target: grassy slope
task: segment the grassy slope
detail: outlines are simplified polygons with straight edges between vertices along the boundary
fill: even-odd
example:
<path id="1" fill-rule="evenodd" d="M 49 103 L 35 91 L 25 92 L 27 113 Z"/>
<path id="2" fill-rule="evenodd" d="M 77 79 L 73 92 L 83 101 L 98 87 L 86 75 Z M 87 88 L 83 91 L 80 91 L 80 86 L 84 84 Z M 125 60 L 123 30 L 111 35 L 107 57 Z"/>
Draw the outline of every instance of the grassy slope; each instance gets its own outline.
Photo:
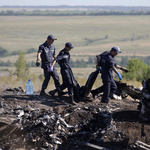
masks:
<path id="1" fill-rule="evenodd" d="M 0 16 L 1 23 L 0 26 L 0 46 L 10 51 L 22 50 L 25 51 L 30 48 L 35 48 L 37 49 L 40 44 L 44 42 L 48 34 L 53 34 L 59 39 L 55 43 L 58 52 L 60 50 L 64 47 L 64 44 L 68 41 L 72 42 L 75 48 L 72 52 L 73 55 L 95 55 L 105 50 L 109 50 L 113 45 L 119 45 L 123 51 L 122 55 L 141 55 L 141 49 L 143 50 L 142 55 L 147 55 L 148 47 L 150 46 L 149 39 L 149 33 L 150 29 L 149 25 L 150 21 L 150 17 L 148 16 L 88 16 L 54 17 L 27 16 Z M 109 39 L 104 39 L 107 35 Z M 131 41 L 132 37 L 135 40 Z"/>
<path id="2" fill-rule="evenodd" d="M 144 56 L 150 55 L 149 49 L 150 45 L 150 37 L 149 33 L 150 29 L 150 16 L 70 16 L 63 17 L 41 16 L 0 16 L 1 23 L 0 24 L 0 46 L 6 49 L 10 52 L 19 50 L 26 51 L 30 48 L 36 48 L 45 41 L 48 34 L 53 34 L 59 39 L 55 43 L 56 51 L 57 53 L 63 48 L 65 43 L 68 41 L 72 42 L 75 48 L 71 51 L 72 59 L 82 59 L 87 60 L 89 55 L 95 56 L 103 51 L 108 50 L 113 46 L 117 45 L 121 48 L 122 52 L 120 56 L 127 56 L 131 55 Z M 87 77 L 92 70 L 93 72 L 93 68 L 86 68 L 80 70 L 74 69 L 78 76 L 85 74 Z M 25 55 L 28 61 L 36 61 L 36 53 L 32 53 L 32 54 Z M 8 57 L 2 58 L 0 60 L 5 61 L 9 60 L 13 62 L 17 61 L 17 56 L 12 56 Z M 41 73 L 41 69 L 38 68 L 34 69 L 30 70 L 37 73 Z"/>

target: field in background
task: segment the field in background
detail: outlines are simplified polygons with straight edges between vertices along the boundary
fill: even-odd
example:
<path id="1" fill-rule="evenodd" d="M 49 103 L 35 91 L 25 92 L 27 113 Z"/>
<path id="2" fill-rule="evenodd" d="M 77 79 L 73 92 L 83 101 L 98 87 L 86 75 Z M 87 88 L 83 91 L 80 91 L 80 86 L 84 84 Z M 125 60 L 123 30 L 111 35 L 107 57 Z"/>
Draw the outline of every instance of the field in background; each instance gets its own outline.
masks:
<path id="1" fill-rule="evenodd" d="M 150 55 L 149 49 L 150 47 L 150 37 L 149 33 L 150 29 L 150 16 L 139 16 L 56 16 L 58 17 L 50 16 L 0 16 L 1 23 L 0 24 L 0 46 L 8 50 L 9 52 L 18 51 L 20 50 L 26 52 L 28 49 L 33 48 L 38 49 L 38 46 L 44 42 L 49 34 L 52 34 L 59 39 L 54 43 L 56 48 L 56 53 L 57 53 L 64 48 L 64 44 L 69 41 L 72 43 L 75 48 L 70 52 L 73 60 L 79 59 L 83 59 L 87 61 L 89 56 L 94 56 L 106 50 L 110 50 L 111 46 L 117 45 L 120 47 L 122 52 L 120 56 L 146 56 Z M 91 72 L 95 70 L 94 68 L 73 68 L 74 73 L 77 78 L 84 84 L 88 77 Z M 10 56 L 8 57 L 0 58 L 0 60 L 5 62 L 9 60 L 13 63 L 17 60 L 18 56 Z M 36 61 L 36 53 L 26 54 L 27 61 Z M 30 68 L 30 72 L 38 75 L 42 74 L 42 69 L 38 68 Z M 16 68 L 10 67 L 0 67 L 0 73 L 4 73 L 3 69 L 13 70 Z"/>
<path id="2" fill-rule="evenodd" d="M 51 16 L 0 16 L 1 23 L 0 26 L 0 46 L 10 51 L 16 51 L 20 50 L 22 51 L 26 51 L 30 48 L 38 49 L 38 46 L 43 43 L 46 39 L 47 35 L 51 34 L 55 35 L 58 39 L 55 43 L 57 53 L 63 48 L 65 43 L 68 41 L 72 42 L 75 48 L 70 52 L 74 57 L 83 56 L 93 55 L 94 56 L 105 50 L 109 50 L 112 46 L 116 45 L 120 46 L 122 52 L 121 56 L 127 56 L 131 55 L 146 56 L 149 54 L 150 41 L 150 37 L 149 33 L 150 29 L 150 16 L 65 16 L 59 16 L 55 17 Z M 35 60 L 35 53 L 28 55 L 28 61 Z M 12 60 L 14 59 L 10 57 L 8 58 L 4 58 L 1 60 Z"/>

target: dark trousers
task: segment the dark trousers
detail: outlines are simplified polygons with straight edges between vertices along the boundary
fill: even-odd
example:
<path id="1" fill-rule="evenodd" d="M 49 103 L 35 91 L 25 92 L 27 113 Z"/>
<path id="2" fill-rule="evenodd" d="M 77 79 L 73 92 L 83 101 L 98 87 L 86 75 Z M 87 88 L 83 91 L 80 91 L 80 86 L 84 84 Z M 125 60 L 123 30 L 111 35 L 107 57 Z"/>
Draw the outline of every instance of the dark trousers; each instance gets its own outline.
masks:
<path id="1" fill-rule="evenodd" d="M 106 103 L 110 102 L 109 101 L 109 97 L 112 97 L 115 92 L 116 92 L 117 88 L 117 86 L 114 80 L 112 79 L 111 81 L 103 80 L 104 91 L 103 94 L 101 102 Z"/>
<path id="2" fill-rule="evenodd" d="M 59 77 L 56 69 L 54 68 L 52 72 L 49 72 L 48 69 L 43 69 L 44 71 L 44 76 L 45 78 L 43 82 L 42 87 L 44 89 L 46 89 L 50 80 L 51 77 L 51 75 L 54 81 L 55 86 L 57 89 L 60 85 L 59 81 Z"/>
<path id="3" fill-rule="evenodd" d="M 61 90 L 61 91 L 65 89 L 66 88 L 68 88 L 68 92 L 69 96 L 73 96 L 73 86 L 71 78 L 69 71 L 69 69 L 64 69 L 66 70 L 61 69 L 61 73 L 63 82 L 62 85 L 59 86 L 61 87 L 57 88 Z"/>

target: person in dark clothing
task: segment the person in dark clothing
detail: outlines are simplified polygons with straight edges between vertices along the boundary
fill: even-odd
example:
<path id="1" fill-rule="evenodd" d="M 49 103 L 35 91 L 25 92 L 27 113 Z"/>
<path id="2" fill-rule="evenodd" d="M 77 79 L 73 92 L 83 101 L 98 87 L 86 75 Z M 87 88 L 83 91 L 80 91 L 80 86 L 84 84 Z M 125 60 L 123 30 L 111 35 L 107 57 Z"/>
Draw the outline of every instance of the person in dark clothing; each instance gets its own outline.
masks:
<path id="1" fill-rule="evenodd" d="M 96 56 L 97 59 L 96 64 L 96 69 L 100 68 L 100 73 L 102 70 L 102 69 L 99 65 L 99 63 L 103 56 L 106 55 L 112 51 L 106 51 L 102 53 L 101 54 Z M 91 89 L 91 93 L 94 99 L 96 98 L 94 97 L 100 93 L 104 92 L 104 85 L 102 85 L 102 86 L 96 89 L 92 90 Z M 114 68 L 115 66 L 116 68 L 121 70 L 127 73 L 128 71 L 128 69 L 124 67 L 120 66 L 116 64 L 115 64 Z M 113 98 L 112 96 L 111 98 Z"/>
<path id="2" fill-rule="evenodd" d="M 73 85 L 70 74 L 70 67 L 71 69 L 69 62 L 70 58 L 70 54 L 69 51 L 74 48 L 70 42 L 68 42 L 65 44 L 65 48 L 58 53 L 60 54 L 58 54 L 50 68 L 51 73 L 53 71 L 53 67 L 56 62 L 58 62 L 59 66 L 60 64 L 62 78 L 63 82 L 62 85 L 61 85 L 56 89 L 52 91 L 49 92 L 51 96 L 54 96 L 55 93 L 60 91 L 61 92 L 66 88 L 68 88 L 68 92 L 70 100 L 72 104 L 76 104 L 76 102 L 74 100 Z"/>
<path id="3" fill-rule="evenodd" d="M 49 69 L 53 62 L 53 60 L 56 56 L 55 51 L 55 46 L 53 45 L 54 41 L 54 40 L 58 40 L 52 35 L 50 35 L 47 37 L 47 41 L 45 41 L 41 46 L 40 44 L 39 49 L 37 55 L 36 66 L 39 66 L 42 61 L 41 69 L 42 68 L 43 68 L 44 74 L 45 79 L 44 80 L 42 86 L 42 88 L 40 94 L 42 96 L 46 96 L 47 94 L 45 93 L 45 89 L 47 88 L 49 81 L 52 75 L 53 81 L 54 79 L 55 86 L 56 88 L 60 86 L 59 79 L 59 77 L 56 69 L 54 68 L 53 67 L 53 72 L 50 72 Z"/>
<path id="4" fill-rule="evenodd" d="M 119 54 L 121 53 L 120 48 L 117 46 L 113 46 L 115 47 L 112 47 L 111 51 L 105 54 L 98 63 L 98 66 L 102 67 L 101 68 L 101 77 L 103 81 L 103 95 L 101 101 L 103 103 L 107 103 L 109 102 L 109 98 L 113 98 L 113 94 L 116 92 L 117 88 L 117 86 L 114 80 L 113 79 L 113 71 L 117 74 L 120 80 L 122 80 L 122 76 L 121 75 L 116 69 L 117 68 L 121 69 L 121 67 L 120 66 L 116 64 L 114 57 Z"/>

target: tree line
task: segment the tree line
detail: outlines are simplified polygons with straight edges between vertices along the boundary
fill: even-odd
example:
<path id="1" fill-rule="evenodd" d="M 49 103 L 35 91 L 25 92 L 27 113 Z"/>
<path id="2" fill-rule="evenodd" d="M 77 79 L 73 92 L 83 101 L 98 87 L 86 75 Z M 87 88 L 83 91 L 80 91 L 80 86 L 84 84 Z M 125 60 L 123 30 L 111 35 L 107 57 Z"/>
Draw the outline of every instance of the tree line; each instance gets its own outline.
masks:
<path id="1" fill-rule="evenodd" d="M 87 61 L 83 60 L 84 59 L 78 60 L 80 59 L 74 60 L 70 59 L 70 64 L 72 68 L 87 68 L 90 64 L 90 66 L 94 66 L 96 62 L 96 57 L 94 56 L 89 56 Z M 127 63 L 128 65 L 130 59 L 138 58 L 138 59 L 143 61 L 143 62 L 149 66 L 150 64 L 150 56 L 142 57 L 144 56 L 120 56 L 118 61 L 117 57 L 116 59 L 116 63 L 121 66 L 127 66 Z M 13 65 L 14 64 L 10 61 L 9 60 L 6 62 L 0 60 L 0 66 L 8 66 L 12 67 Z M 32 62 L 27 62 L 27 65 L 30 67 L 36 67 L 35 62 L 36 61 L 30 61 Z M 34 49 L 29 49 L 26 53 L 26 54 L 36 52 L 34 51 L 38 51 Z M 4 52 L 3 55 L 0 49 L 0 51 L 0 55 L 1 57 L 6 55 L 5 54 Z M 55 67 L 59 67 L 58 63 L 57 65 L 56 63 Z M 15 53 L 17 56 L 19 52 L 16 52 L 18 53 Z M 12 53 L 14 53 L 13 51 Z"/>
<path id="2" fill-rule="evenodd" d="M 127 11 L 129 12 L 123 11 L 117 11 L 113 10 L 109 11 L 101 10 L 103 11 L 48 11 L 50 10 L 42 11 L 38 10 L 30 11 L 17 11 L 17 12 L 12 10 L 8 10 L 6 11 L 2 11 L 0 12 L 0 16 L 97 16 L 114 15 L 150 15 L 150 11 L 149 10 L 147 11 Z"/>
<path id="3" fill-rule="evenodd" d="M 133 80 L 140 81 L 140 82 L 144 80 L 146 80 L 150 78 L 150 65 L 144 64 L 146 63 L 142 62 L 144 61 L 137 58 L 134 58 L 130 59 L 127 65 L 127 67 L 129 71 L 128 73 L 124 73 L 124 71 L 122 74 L 125 79 L 126 77 L 126 80 Z M 18 59 L 14 65 L 15 65 L 16 69 L 14 73 L 15 74 L 16 74 L 18 78 L 26 78 L 28 77 L 30 72 L 29 67 L 27 64 L 26 58 L 25 57 L 25 53 L 23 52 L 19 52 L 19 55 Z"/>
<path id="4" fill-rule="evenodd" d="M 0 46 L 0 57 L 3 57 L 15 55 L 19 55 L 19 51 L 14 51 L 10 53 L 5 49 Z M 37 52 L 38 51 L 34 48 L 31 48 L 27 50 L 26 54 Z"/>

